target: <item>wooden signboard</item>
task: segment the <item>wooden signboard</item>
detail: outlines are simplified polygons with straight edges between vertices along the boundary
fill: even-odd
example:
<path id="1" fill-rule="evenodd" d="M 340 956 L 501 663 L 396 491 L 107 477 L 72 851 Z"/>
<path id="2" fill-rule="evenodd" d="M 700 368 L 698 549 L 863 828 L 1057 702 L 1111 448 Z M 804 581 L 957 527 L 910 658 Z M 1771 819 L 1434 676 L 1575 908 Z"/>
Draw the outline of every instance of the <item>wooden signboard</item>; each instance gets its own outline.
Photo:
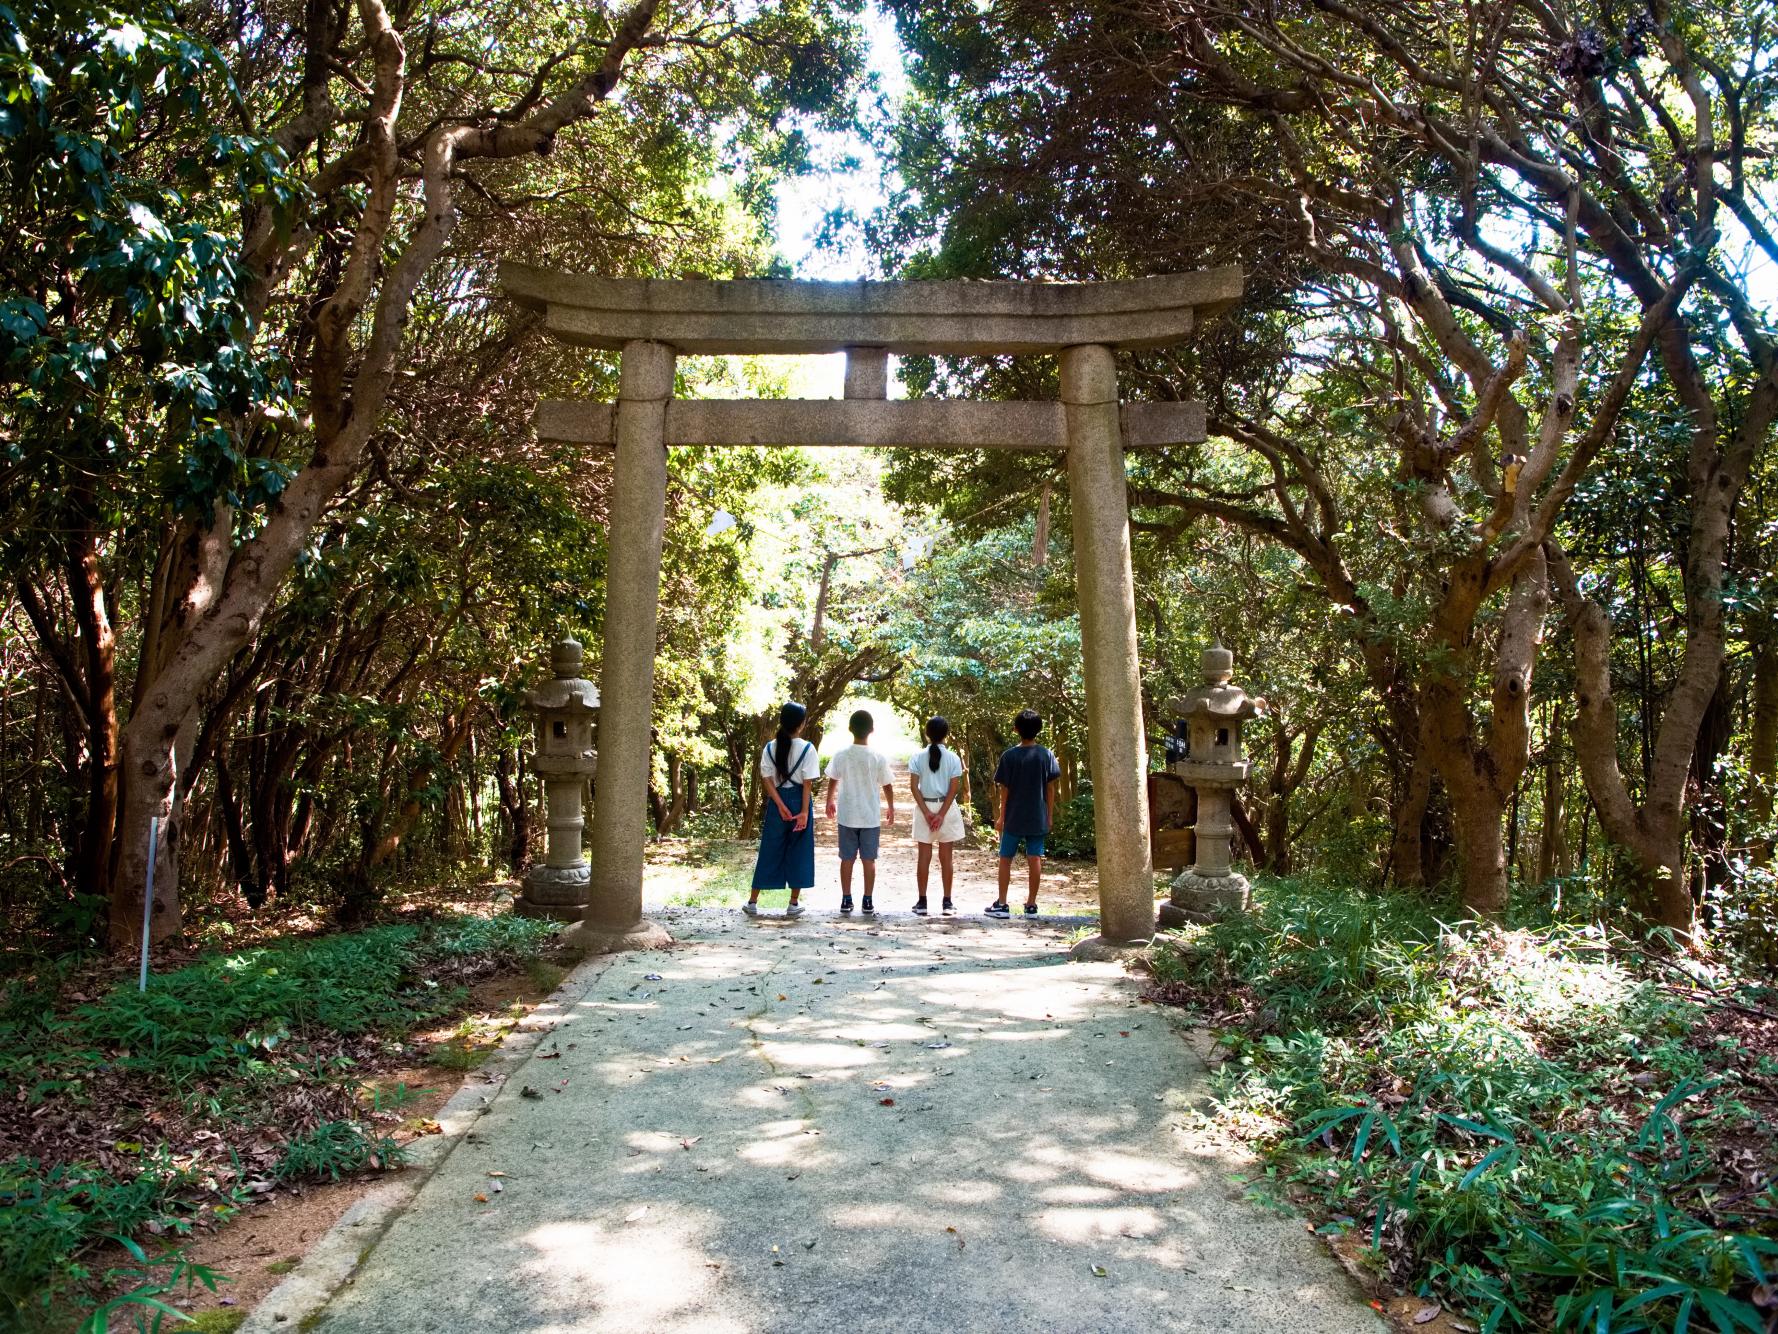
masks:
<path id="1" fill-rule="evenodd" d="M 1195 837 L 1190 826 L 1196 821 L 1196 791 L 1175 774 L 1161 771 L 1147 774 L 1147 791 L 1150 820 L 1152 862 L 1155 868 L 1178 871 L 1188 868 L 1196 861 Z"/>

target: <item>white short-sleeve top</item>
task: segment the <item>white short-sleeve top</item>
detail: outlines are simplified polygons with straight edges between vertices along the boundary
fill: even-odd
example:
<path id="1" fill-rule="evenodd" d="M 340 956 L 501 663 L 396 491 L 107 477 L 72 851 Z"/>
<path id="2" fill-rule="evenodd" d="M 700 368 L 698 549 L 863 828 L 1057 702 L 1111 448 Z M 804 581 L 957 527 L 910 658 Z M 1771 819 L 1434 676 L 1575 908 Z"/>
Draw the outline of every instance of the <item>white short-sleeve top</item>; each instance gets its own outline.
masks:
<path id="1" fill-rule="evenodd" d="M 776 741 L 768 742 L 761 753 L 760 772 L 763 779 L 778 785 L 819 779 L 820 767 L 814 744 L 801 738 L 792 738 L 790 744 L 790 767 L 788 779 L 779 779 L 775 758 Z"/>
<path id="2" fill-rule="evenodd" d="M 827 779 L 840 782 L 835 805 L 839 824 L 854 828 L 878 828 L 881 824 L 881 788 L 895 782 L 890 760 L 866 745 L 856 743 L 839 750 L 828 762 Z"/>
<path id="3" fill-rule="evenodd" d="M 951 750 L 941 746 L 939 763 L 936 772 L 931 766 L 928 749 L 923 747 L 908 759 L 908 771 L 919 779 L 920 795 L 927 800 L 942 801 L 949 789 L 951 782 L 964 774 L 964 767 L 960 758 Z"/>

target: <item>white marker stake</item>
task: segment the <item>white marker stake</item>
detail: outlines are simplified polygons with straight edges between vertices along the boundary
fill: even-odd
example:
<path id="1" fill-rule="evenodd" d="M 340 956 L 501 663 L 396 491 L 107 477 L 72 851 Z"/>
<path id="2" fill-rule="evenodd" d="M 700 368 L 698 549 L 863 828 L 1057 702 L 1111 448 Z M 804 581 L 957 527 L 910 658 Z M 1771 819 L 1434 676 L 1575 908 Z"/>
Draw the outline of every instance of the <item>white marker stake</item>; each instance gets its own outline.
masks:
<path id="1" fill-rule="evenodd" d="M 142 927 L 142 941 L 139 978 L 139 991 L 145 991 L 149 964 L 149 938 L 156 855 L 158 842 L 159 817 L 150 817 L 150 843 L 148 851 Z"/>

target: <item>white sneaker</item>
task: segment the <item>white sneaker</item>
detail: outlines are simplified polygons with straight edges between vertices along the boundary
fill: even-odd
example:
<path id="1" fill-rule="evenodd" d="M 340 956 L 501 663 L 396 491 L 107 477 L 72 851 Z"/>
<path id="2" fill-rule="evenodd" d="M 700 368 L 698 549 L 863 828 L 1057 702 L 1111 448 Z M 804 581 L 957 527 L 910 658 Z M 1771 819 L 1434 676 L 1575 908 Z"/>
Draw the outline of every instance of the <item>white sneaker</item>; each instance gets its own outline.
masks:
<path id="1" fill-rule="evenodd" d="M 742 910 L 744 914 L 750 917 L 758 917 L 758 903 L 749 901 L 742 906 Z"/>
<path id="2" fill-rule="evenodd" d="M 801 904 L 790 904 L 786 910 L 786 918 L 796 918 L 804 915 L 806 910 Z"/>

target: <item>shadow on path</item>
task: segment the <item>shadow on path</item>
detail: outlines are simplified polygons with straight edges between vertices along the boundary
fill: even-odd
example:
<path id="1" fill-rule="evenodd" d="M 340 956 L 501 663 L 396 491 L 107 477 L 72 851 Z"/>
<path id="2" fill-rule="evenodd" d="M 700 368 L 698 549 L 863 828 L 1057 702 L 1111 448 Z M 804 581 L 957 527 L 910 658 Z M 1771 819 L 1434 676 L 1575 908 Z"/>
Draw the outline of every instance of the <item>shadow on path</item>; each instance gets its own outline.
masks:
<path id="1" fill-rule="evenodd" d="M 1184 1109 L 1201 1094 L 1203 1071 L 1165 1012 L 1136 1002 L 1136 986 L 1117 966 L 1067 963 L 1060 934 L 1036 927 L 803 921 L 796 930 L 766 930 L 734 914 L 677 914 L 678 948 L 584 965 L 587 988 L 362 1263 L 355 1279 L 309 1327 L 332 1334 L 428 1331 L 1177 1330 L 1380 1330 L 1365 1302 L 1300 1224 L 1245 1204 L 1231 1169 L 1183 1129 Z"/>

